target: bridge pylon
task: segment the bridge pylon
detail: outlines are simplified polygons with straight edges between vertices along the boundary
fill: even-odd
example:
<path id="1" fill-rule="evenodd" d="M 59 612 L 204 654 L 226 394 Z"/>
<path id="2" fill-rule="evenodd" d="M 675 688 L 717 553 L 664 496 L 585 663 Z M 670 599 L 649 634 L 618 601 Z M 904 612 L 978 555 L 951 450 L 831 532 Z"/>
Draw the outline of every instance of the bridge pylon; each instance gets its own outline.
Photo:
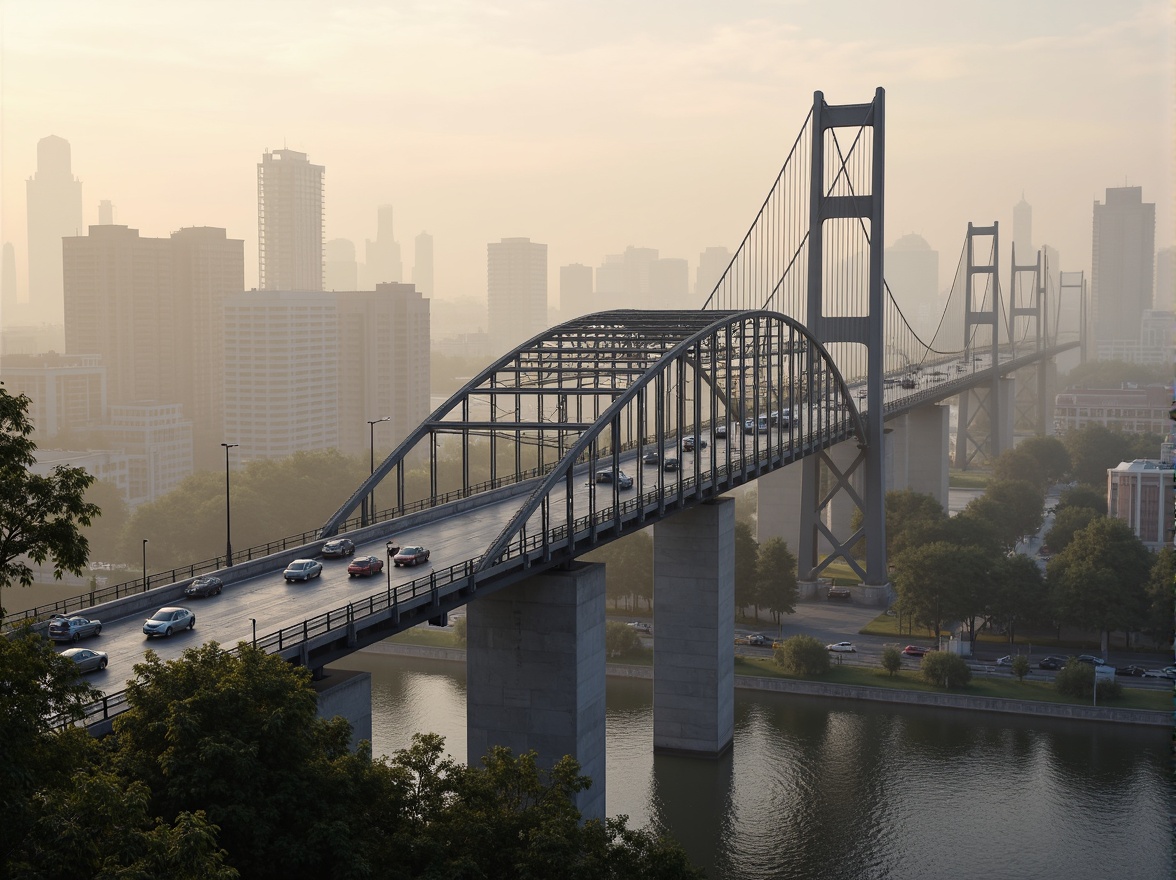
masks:
<path id="1" fill-rule="evenodd" d="M 1010 299 L 1008 336 L 1017 355 L 1026 348 L 1039 352 L 1054 344 L 1047 319 L 1049 313 L 1047 299 L 1048 264 L 1044 248 L 1038 250 L 1034 263 L 1018 264 L 1014 242 L 1012 249 L 1010 264 Z M 1049 401 L 1050 375 L 1055 369 L 1053 359 L 1042 358 L 1019 371 L 1014 404 L 1014 427 L 1029 430 L 1038 435 L 1046 434 L 1049 426 Z M 1031 332 L 1025 332 L 1025 324 L 1031 325 Z"/>

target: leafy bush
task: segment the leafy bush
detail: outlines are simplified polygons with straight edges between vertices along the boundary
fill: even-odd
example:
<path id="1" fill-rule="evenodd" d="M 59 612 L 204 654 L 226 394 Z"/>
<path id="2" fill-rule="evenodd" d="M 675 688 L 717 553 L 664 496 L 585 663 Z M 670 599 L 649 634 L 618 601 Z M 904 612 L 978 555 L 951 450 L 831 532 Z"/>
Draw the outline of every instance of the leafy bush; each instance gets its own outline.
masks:
<path id="1" fill-rule="evenodd" d="M 466 615 L 462 615 L 453 622 L 454 635 L 459 645 L 464 645 L 467 643 L 467 636 L 468 632 Z"/>
<path id="2" fill-rule="evenodd" d="M 821 675 L 829 671 L 830 665 L 828 653 L 825 647 L 812 636 L 800 634 L 788 638 L 774 650 L 774 661 L 787 672 L 798 675 Z"/>
<path id="3" fill-rule="evenodd" d="M 1030 671 L 1030 662 L 1026 655 L 1019 654 L 1013 657 L 1011 669 L 1013 673 L 1019 681 L 1023 681 L 1025 677 Z"/>
<path id="4" fill-rule="evenodd" d="M 971 679 L 971 671 L 966 662 L 961 656 L 944 651 L 935 651 L 927 653 L 924 657 L 920 667 L 920 673 L 924 680 L 937 686 L 946 688 L 961 687 L 968 684 Z"/>
<path id="5" fill-rule="evenodd" d="M 882 667 L 889 672 L 891 677 L 902 667 L 902 654 L 899 649 L 893 646 L 889 646 L 884 649 L 882 653 L 881 662 Z"/>
<path id="6" fill-rule="evenodd" d="M 635 630 L 624 623 L 615 621 L 607 621 L 606 626 L 606 655 L 608 659 L 612 659 L 640 652 L 642 647 L 640 639 Z"/>
<path id="7" fill-rule="evenodd" d="M 1087 700 L 1093 699 L 1095 672 L 1093 666 L 1080 662 L 1072 656 L 1055 677 L 1055 686 L 1059 693 L 1076 698 Z M 1099 699 L 1111 700 L 1119 698 L 1122 694 L 1122 688 L 1116 681 L 1099 682 L 1098 691 Z"/>

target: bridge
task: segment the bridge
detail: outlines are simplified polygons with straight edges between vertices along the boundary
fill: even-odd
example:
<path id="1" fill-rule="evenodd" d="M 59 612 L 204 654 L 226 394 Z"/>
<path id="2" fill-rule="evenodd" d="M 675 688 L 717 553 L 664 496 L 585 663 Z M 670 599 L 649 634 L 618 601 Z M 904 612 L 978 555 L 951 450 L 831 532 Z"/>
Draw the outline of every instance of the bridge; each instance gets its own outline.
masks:
<path id="1" fill-rule="evenodd" d="M 1000 295 L 998 226 L 968 226 L 957 276 L 936 335 L 924 341 L 900 312 L 883 278 L 884 92 L 867 104 L 829 105 L 819 91 L 786 161 L 725 274 L 701 309 L 671 311 L 613 311 L 580 317 L 543 332 L 495 361 L 439 407 L 380 463 L 314 537 L 219 568 L 228 588 L 223 596 L 196 605 L 197 631 L 151 645 L 165 658 L 198 641 L 247 642 L 315 670 L 404 629 L 467 605 L 469 758 L 476 761 L 494 742 L 537 751 L 545 761 L 572 753 L 597 784 L 580 798 L 586 815 L 604 815 L 604 570 L 577 559 L 592 549 L 650 525 L 655 529 L 654 749 L 713 756 L 728 749 L 733 734 L 734 514 L 728 491 L 760 479 L 760 519 L 797 549 L 801 580 L 813 580 L 833 559 L 844 559 L 871 588 L 887 589 L 883 500 L 895 456 L 932 463 L 934 474 L 907 469 L 900 482 L 946 498 L 949 399 L 957 399 L 955 462 L 963 468 L 1011 447 L 1014 422 L 1045 432 L 1052 358 L 1080 344 L 1079 335 L 1059 332 L 1060 296 L 1049 288 L 1044 260 L 1011 267 L 1008 302 Z M 330 562 L 320 584 L 287 586 L 280 573 L 292 558 L 317 555 L 326 539 L 343 533 L 378 554 L 389 537 L 433 547 L 433 564 L 423 573 L 398 569 L 363 591 Z M 91 712 L 90 722 L 103 726 L 126 704 L 119 685 L 142 650 L 142 613 L 181 599 L 184 579 L 151 588 L 146 580 L 91 609 L 110 624 L 101 639 L 112 655 L 108 694 Z M 372 501 L 377 488 L 394 502 L 382 511 Z M 866 536 L 864 562 L 848 550 Z M 861 510 L 861 526 L 850 526 L 852 509 Z M 1013 375 L 1031 376 L 1019 393 Z"/>

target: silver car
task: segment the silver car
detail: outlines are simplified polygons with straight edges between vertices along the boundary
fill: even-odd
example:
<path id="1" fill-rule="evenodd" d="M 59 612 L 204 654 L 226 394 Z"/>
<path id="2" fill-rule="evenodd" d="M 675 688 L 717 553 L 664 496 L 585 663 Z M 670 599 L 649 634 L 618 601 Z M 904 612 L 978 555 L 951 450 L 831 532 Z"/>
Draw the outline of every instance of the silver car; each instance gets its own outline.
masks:
<path id="1" fill-rule="evenodd" d="M 321 574 L 322 568 L 322 564 L 312 559 L 296 559 L 289 564 L 284 572 L 284 577 L 287 582 L 296 580 L 307 581 L 312 578 L 317 577 Z"/>
<path id="2" fill-rule="evenodd" d="M 48 630 L 49 639 L 56 641 L 66 641 L 77 642 L 80 638 L 100 635 L 102 628 L 101 620 L 79 616 L 58 617 L 51 620 Z"/>
<path id="3" fill-rule="evenodd" d="M 108 664 L 108 654 L 83 648 L 70 648 L 62 652 L 62 656 L 67 657 L 74 661 L 79 672 L 102 671 Z"/>
<path id="4" fill-rule="evenodd" d="M 149 638 L 153 636 L 171 636 L 174 632 L 185 628 L 191 630 L 194 626 L 196 618 L 193 612 L 186 608 L 179 606 L 161 608 L 146 621 L 143 627 L 143 631 Z"/>

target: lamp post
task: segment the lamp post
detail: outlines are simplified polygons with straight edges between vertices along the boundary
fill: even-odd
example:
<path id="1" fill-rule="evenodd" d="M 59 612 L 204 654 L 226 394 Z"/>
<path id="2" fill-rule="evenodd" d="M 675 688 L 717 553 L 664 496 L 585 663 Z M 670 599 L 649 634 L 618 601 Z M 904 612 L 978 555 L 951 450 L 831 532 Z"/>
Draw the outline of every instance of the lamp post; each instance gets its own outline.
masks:
<path id="1" fill-rule="evenodd" d="M 226 500 L 226 567 L 231 567 L 233 563 L 231 543 L 231 520 L 230 489 L 229 450 L 240 445 L 238 444 L 223 443 L 219 444 L 225 449 Z"/>
<path id="2" fill-rule="evenodd" d="M 252 630 L 252 645 L 256 648 L 256 619 L 251 618 Z"/>
<path id="3" fill-rule="evenodd" d="M 148 582 L 146 554 L 146 547 L 150 540 L 145 538 L 142 541 L 142 566 L 143 570 L 144 592 L 148 589 Z"/>
<path id="4" fill-rule="evenodd" d="M 384 417 L 373 420 L 368 420 L 370 439 L 370 470 L 369 475 L 374 474 L 374 425 L 378 423 L 390 421 L 390 417 Z M 365 506 L 364 513 L 361 517 L 361 525 L 367 525 L 368 521 L 368 512 L 370 509 L 370 521 L 374 523 L 375 520 L 376 510 L 374 503 L 374 487 L 369 493 Z"/>

